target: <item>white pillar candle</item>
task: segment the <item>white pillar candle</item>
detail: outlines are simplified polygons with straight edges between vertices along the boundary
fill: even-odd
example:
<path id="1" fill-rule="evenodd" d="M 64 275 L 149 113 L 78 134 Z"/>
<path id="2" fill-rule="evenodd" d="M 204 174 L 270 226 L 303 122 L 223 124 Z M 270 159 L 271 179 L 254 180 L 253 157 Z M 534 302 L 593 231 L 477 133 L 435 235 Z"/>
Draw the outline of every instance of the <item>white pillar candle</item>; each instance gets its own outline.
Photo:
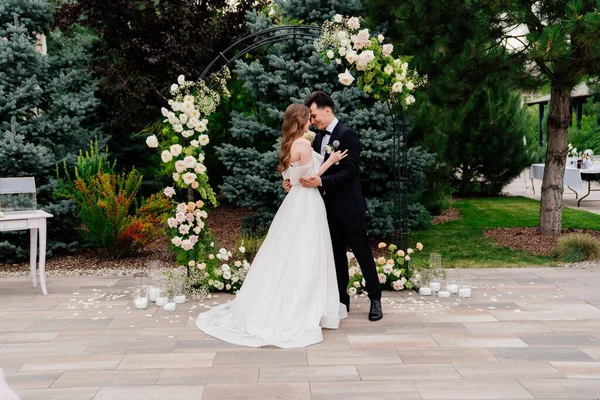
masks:
<path id="1" fill-rule="evenodd" d="M 471 289 L 469 288 L 463 288 L 459 289 L 459 296 L 465 298 L 470 298 L 471 296 Z"/>
<path id="2" fill-rule="evenodd" d="M 180 304 L 185 303 L 186 299 L 186 295 L 182 294 L 174 297 L 174 302 L 178 304 Z"/>
<path id="3" fill-rule="evenodd" d="M 441 287 L 441 284 L 438 282 L 433 282 L 429 284 L 430 289 L 434 292 L 434 293 L 439 291 Z"/>
<path id="4" fill-rule="evenodd" d="M 155 302 L 157 297 L 160 297 L 161 291 L 161 289 L 157 287 L 150 287 L 149 290 L 149 300 Z"/>
<path id="5" fill-rule="evenodd" d="M 419 289 L 419 294 L 425 296 L 430 296 L 432 292 L 431 288 L 426 288 L 424 287 Z"/>
<path id="6" fill-rule="evenodd" d="M 160 307 L 164 306 L 166 304 L 166 300 L 168 300 L 164 297 L 157 297 L 156 300 L 156 305 Z"/>
<path id="7" fill-rule="evenodd" d="M 447 287 L 447 291 L 451 293 L 458 293 L 458 285 L 456 284 L 448 284 Z"/>
<path id="8" fill-rule="evenodd" d="M 165 311 L 175 311 L 176 309 L 176 304 L 174 302 L 170 302 L 163 305 L 165 306 L 163 307 Z"/>
<path id="9" fill-rule="evenodd" d="M 448 291 L 439 291 L 438 293 L 438 297 L 443 298 L 449 298 L 450 296 L 450 292 Z"/>
<path id="10" fill-rule="evenodd" d="M 137 298 L 134 300 L 134 304 L 136 309 L 146 309 L 148 305 L 148 299 L 144 297 L 145 298 Z"/>

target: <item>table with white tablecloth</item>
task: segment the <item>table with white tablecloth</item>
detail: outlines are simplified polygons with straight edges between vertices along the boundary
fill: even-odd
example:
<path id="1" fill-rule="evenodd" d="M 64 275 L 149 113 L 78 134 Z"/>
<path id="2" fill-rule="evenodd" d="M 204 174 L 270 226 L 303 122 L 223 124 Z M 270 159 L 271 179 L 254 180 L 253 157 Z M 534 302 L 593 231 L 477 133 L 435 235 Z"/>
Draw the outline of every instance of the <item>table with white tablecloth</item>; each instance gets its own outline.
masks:
<path id="1" fill-rule="evenodd" d="M 584 187 L 583 181 L 588 181 L 588 191 L 578 202 L 578 206 L 585 197 L 589 196 L 590 192 L 594 191 L 598 191 L 598 189 L 591 189 L 591 181 L 600 181 L 600 164 L 594 164 L 591 169 L 580 169 L 569 167 L 565 167 L 564 186 L 568 188 L 574 192 L 578 199 L 578 194 L 574 189 L 582 190 Z M 533 185 L 533 179 L 543 180 L 545 164 L 532 164 L 528 173 Z"/>

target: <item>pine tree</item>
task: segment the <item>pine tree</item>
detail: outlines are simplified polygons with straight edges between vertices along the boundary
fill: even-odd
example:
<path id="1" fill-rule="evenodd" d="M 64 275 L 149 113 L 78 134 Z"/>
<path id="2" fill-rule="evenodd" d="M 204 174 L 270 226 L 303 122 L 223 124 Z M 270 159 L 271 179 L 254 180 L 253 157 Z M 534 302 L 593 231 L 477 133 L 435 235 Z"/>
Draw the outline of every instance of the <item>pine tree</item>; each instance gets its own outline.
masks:
<path id="1" fill-rule="evenodd" d="M 442 187 L 450 182 L 453 188 L 462 195 L 478 192 L 495 195 L 530 163 L 522 138 L 526 133 L 524 109 L 518 96 L 510 91 L 510 85 L 502 76 L 496 65 L 482 66 L 471 73 L 467 79 L 457 79 L 464 71 L 465 60 L 470 59 L 472 39 L 484 26 L 491 30 L 491 21 L 478 19 L 478 9 L 470 3 L 461 0 L 435 1 L 409 1 L 394 3 L 382 0 L 367 0 L 369 13 L 374 21 L 387 24 L 389 35 L 403 52 L 416 55 L 411 64 L 428 77 L 428 85 L 417 95 L 420 100 L 416 107 L 411 139 L 421 143 L 426 149 L 437 153 L 437 168 L 429 170 L 430 188 Z M 495 56 L 505 61 L 507 54 L 500 48 Z M 425 195 L 429 199 L 438 197 L 429 190 Z"/>
<path id="2" fill-rule="evenodd" d="M 379 12 L 377 20 L 385 19 L 402 27 L 397 31 L 408 33 L 403 37 L 408 41 L 419 40 L 420 36 L 412 38 L 410 34 L 416 30 L 428 32 L 427 39 L 419 42 L 419 47 L 431 54 L 431 59 L 435 58 L 435 53 L 445 54 L 455 58 L 457 62 L 448 71 L 446 82 L 453 82 L 454 90 L 442 91 L 450 98 L 460 98 L 465 87 L 476 85 L 485 80 L 487 76 L 495 75 L 517 84 L 520 88 L 531 90 L 549 86 L 551 95 L 547 127 L 546 167 L 542 187 L 538 233 L 559 235 L 562 225 L 562 198 L 567 149 L 567 136 L 569 123 L 572 117 L 570 110 L 570 94 L 575 85 L 589 77 L 594 78 L 600 75 L 600 21 L 598 14 L 600 7 L 596 0 L 544 0 L 540 1 L 502 0 L 484 0 L 473 2 L 455 0 L 443 1 L 411 1 L 395 8 L 385 7 L 385 0 L 369 0 Z M 456 37 L 461 35 L 461 25 L 470 37 L 464 46 L 454 46 Z M 409 28 L 416 20 L 420 21 L 417 28 Z"/>
<path id="3" fill-rule="evenodd" d="M 93 115 L 100 102 L 95 96 L 97 86 L 91 75 L 89 50 L 94 38 L 75 27 L 68 37 L 57 31 L 50 31 L 53 20 L 53 11 L 48 1 L 30 0 L 26 1 L 12 0 L 0 8 L 0 38 L 0 45 L 0 176 L 34 176 L 36 180 L 38 207 L 54 214 L 48 225 L 48 254 L 57 249 L 75 249 L 78 245 L 74 229 L 78 224 L 73 215 L 74 206 L 72 202 L 55 196 L 56 184 L 56 164 L 64 162 L 72 163 L 81 149 L 87 147 L 91 138 L 99 132 L 94 126 Z M 0 236 L 0 258 L 25 257 L 28 252 L 28 234 L 8 232 Z M 36 47 L 42 31 L 48 33 L 48 55 L 42 55 Z"/>
<path id="4" fill-rule="evenodd" d="M 340 72 L 335 64 L 328 64 L 315 52 L 313 43 L 306 41 L 289 41 L 275 44 L 264 51 L 264 58 L 250 62 L 237 61 L 234 71 L 243 83 L 245 89 L 255 101 L 253 111 L 233 112 L 231 126 L 232 143 L 223 145 L 218 151 L 221 160 L 232 174 L 224 177 L 224 183 L 220 188 L 227 198 L 236 204 L 256 210 L 255 217 L 247 221 L 250 225 L 267 227 L 285 194 L 281 186 L 282 180 L 276 169 L 284 110 L 291 103 L 302 103 L 314 90 L 323 90 L 331 94 L 336 104 L 336 116 L 357 130 L 361 141 L 361 177 L 367 202 L 370 234 L 374 236 L 390 235 L 393 231 L 393 186 L 390 168 L 392 153 L 392 122 L 386 105 L 372 100 L 356 87 L 345 87 L 339 84 L 337 76 Z M 363 10 L 360 2 L 355 0 L 342 3 L 333 3 L 326 1 L 291 0 L 274 2 L 279 13 L 270 18 L 265 15 L 256 13 L 249 15 L 249 25 L 254 32 L 280 24 L 321 24 L 336 14 L 361 15 Z M 411 180 L 410 190 L 414 193 L 422 192 L 422 170 L 434 160 L 432 156 L 416 148 L 410 152 Z M 426 223 L 427 213 L 421 205 L 412 201 L 409 219 L 412 228 Z"/>

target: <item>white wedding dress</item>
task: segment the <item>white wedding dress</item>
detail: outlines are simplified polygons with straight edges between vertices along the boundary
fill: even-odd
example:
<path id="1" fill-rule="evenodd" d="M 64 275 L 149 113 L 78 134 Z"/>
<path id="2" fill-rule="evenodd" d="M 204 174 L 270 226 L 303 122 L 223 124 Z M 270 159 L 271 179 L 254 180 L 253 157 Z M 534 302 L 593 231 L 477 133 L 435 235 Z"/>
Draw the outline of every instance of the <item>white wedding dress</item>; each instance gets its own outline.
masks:
<path id="1" fill-rule="evenodd" d="M 219 305 L 199 315 L 196 322 L 197 327 L 209 335 L 234 344 L 255 347 L 271 345 L 283 348 L 303 347 L 323 341 L 321 328 L 339 329 L 340 319 L 347 317 L 346 307 L 339 300 L 332 248 L 325 207 L 317 188 L 304 188 L 298 181 L 301 176 L 314 176 L 324 159 L 320 154 L 313 152 L 312 161 L 301 167 L 297 161 L 283 173 L 284 177 L 290 179 L 292 187 L 279 208 L 271 224 L 267 235 L 250 268 L 243 285 L 232 302 Z"/>

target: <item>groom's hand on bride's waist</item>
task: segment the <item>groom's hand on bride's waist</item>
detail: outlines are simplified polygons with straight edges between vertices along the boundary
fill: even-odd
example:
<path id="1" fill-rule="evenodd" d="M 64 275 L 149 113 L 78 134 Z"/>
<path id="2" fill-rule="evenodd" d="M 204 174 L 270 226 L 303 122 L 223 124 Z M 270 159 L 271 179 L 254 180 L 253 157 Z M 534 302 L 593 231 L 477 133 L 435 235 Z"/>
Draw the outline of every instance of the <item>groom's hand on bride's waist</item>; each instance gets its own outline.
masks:
<path id="1" fill-rule="evenodd" d="M 313 177 L 305 178 L 300 178 L 300 182 L 304 188 L 312 188 L 316 187 L 321 186 L 321 178 L 318 176 L 311 176 Z"/>

